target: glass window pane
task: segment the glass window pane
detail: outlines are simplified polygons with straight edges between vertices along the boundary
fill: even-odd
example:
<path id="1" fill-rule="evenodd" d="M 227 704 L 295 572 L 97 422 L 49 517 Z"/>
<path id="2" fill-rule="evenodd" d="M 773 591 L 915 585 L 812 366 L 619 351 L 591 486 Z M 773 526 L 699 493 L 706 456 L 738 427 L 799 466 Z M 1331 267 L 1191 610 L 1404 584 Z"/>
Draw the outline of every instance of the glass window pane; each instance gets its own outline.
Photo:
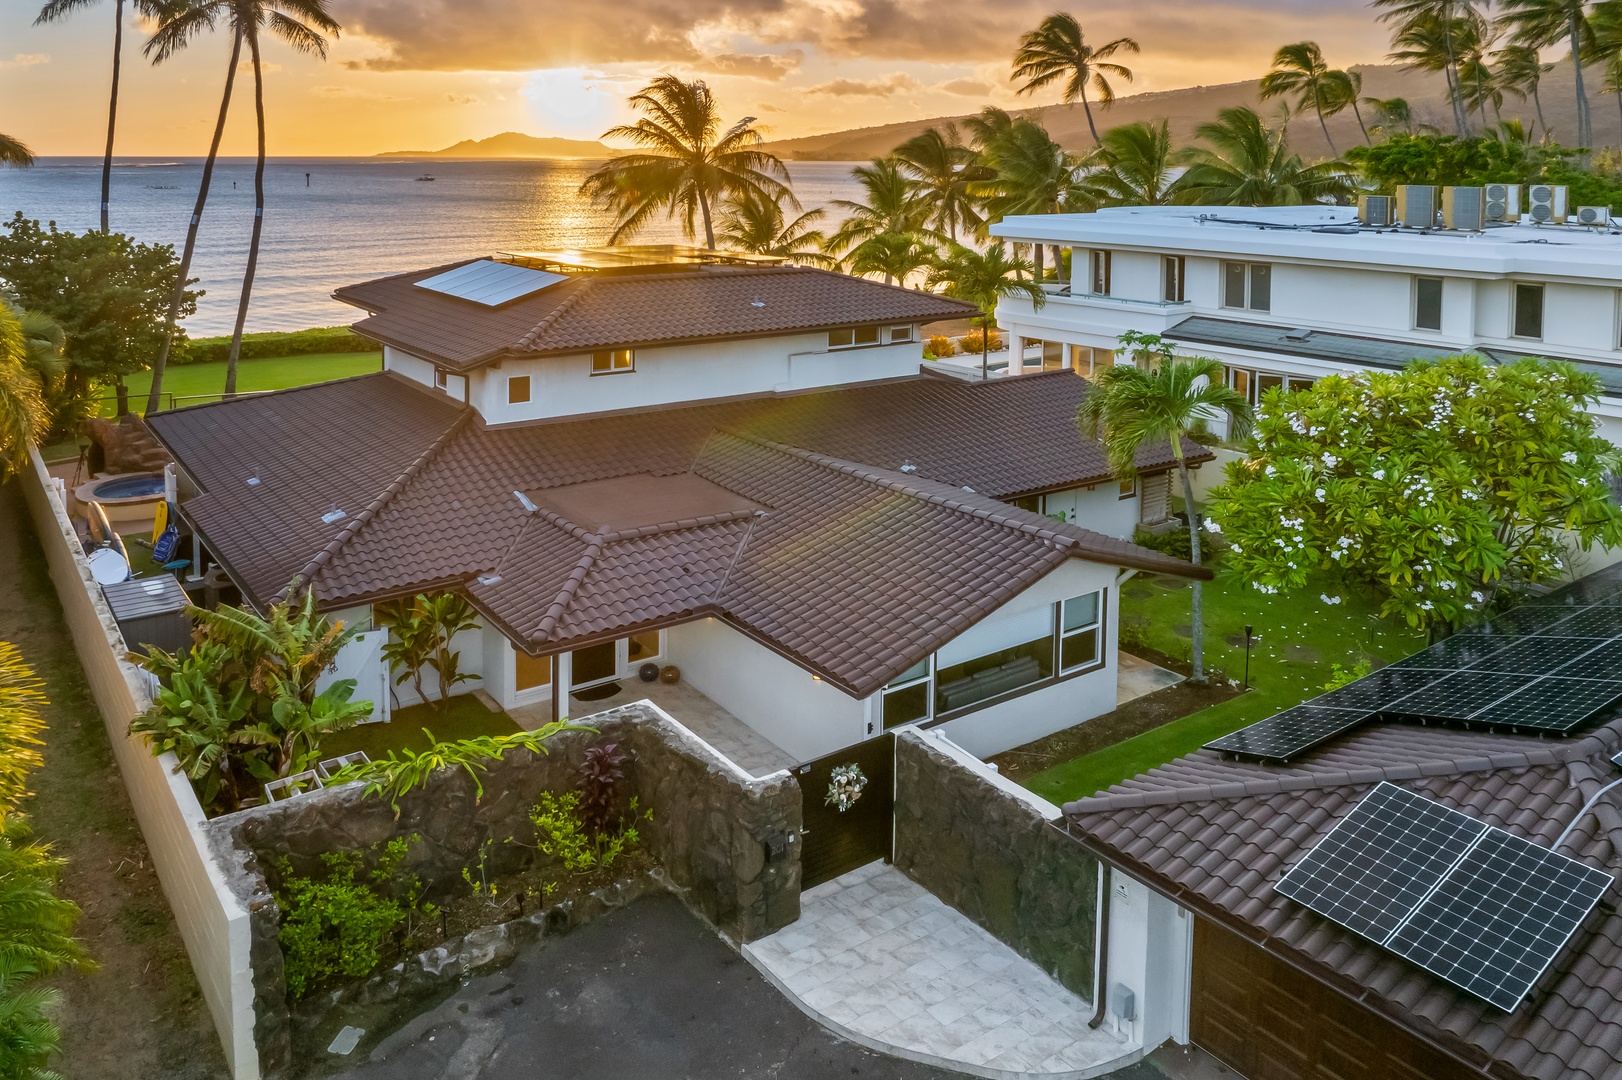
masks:
<path id="1" fill-rule="evenodd" d="M 882 703 L 883 727 L 887 729 L 903 724 L 927 718 L 929 714 L 930 685 L 927 680 L 902 689 L 884 692 Z"/>
<path id="2" fill-rule="evenodd" d="M 1063 630 L 1070 631 L 1093 625 L 1098 621 L 1099 601 L 1099 594 L 1095 592 L 1065 600 L 1063 608 Z"/>
<path id="3" fill-rule="evenodd" d="M 571 685 L 577 687 L 596 682 L 614 678 L 616 674 L 616 652 L 615 643 L 611 641 L 572 652 L 572 672 Z"/>
<path id="4" fill-rule="evenodd" d="M 1259 311 L 1270 311 L 1271 281 L 1271 266 L 1267 264 L 1251 264 L 1250 269 L 1250 286 L 1249 309 Z"/>
<path id="5" fill-rule="evenodd" d="M 1039 639 L 937 670 L 935 703 L 937 714 L 964 708 L 1050 678 L 1053 673 L 1053 638 L 1050 634 Z"/>
<path id="6" fill-rule="evenodd" d="M 843 347 L 852 345 L 854 331 L 850 328 L 839 328 L 828 332 L 829 347 Z"/>
<path id="7" fill-rule="evenodd" d="M 855 329 L 855 345 L 867 345 L 876 344 L 879 339 L 879 328 L 875 326 L 868 326 Z"/>
<path id="8" fill-rule="evenodd" d="M 1098 629 L 1090 629 L 1064 637 L 1061 647 L 1061 668 L 1067 671 L 1096 662 L 1098 658 Z"/>
<path id="9" fill-rule="evenodd" d="M 1182 257 L 1174 256 L 1166 256 L 1164 262 L 1163 300 L 1170 302 L 1181 302 L 1184 298 L 1183 274 L 1184 266 L 1184 261 Z"/>
<path id="10" fill-rule="evenodd" d="M 1247 369 L 1228 368 L 1229 384 L 1236 392 L 1244 396 L 1251 404 L 1255 404 L 1252 390 L 1253 374 Z"/>
<path id="11" fill-rule="evenodd" d="M 1441 279 L 1433 278 L 1418 278 L 1416 284 L 1416 301 L 1415 324 L 1417 329 L 1442 330 L 1442 315 L 1443 283 Z"/>
<path id="12" fill-rule="evenodd" d="M 899 675 L 887 685 L 893 688 L 928 676 L 930 660 L 926 657 Z"/>
<path id="13" fill-rule="evenodd" d="M 647 631 L 642 633 L 631 635 L 628 641 L 628 659 L 633 666 L 651 660 L 660 654 L 659 631 Z"/>
<path id="14" fill-rule="evenodd" d="M 521 651 L 515 650 L 515 690 L 524 690 L 546 685 L 551 682 L 552 659 L 550 655 L 539 657 L 531 657 Z"/>
<path id="15" fill-rule="evenodd" d="M 890 328 L 890 338 L 891 342 L 906 342 L 912 340 L 912 326 L 898 326 Z"/>
<path id="16" fill-rule="evenodd" d="M 1515 287 L 1515 302 L 1513 336 L 1519 337 L 1539 339 L 1543 336 L 1543 321 L 1544 289 L 1542 285 L 1518 284 Z"/>
<path id="17" fill-rule="evenodd" d="M 529 403 L 531 395 L 529 376 L 509 377 L 507 384 L 508 388 L 508 400 L 509 404 Z"/>
<path id="18" fill-rule="evenodd" d="M 605 373 L 612 370 L 612 351 L 598 351 L 593 353 L 592 368 L 593 373 Z"/>
<path id="19" fill-rule="evenodd" d="M 1269 390 L 1282 388 L 1284 378 L 1280 375 L 1259 374 L 1256 381 L 1256 399 L 1258 403 Z"/>
<path id="20" fill-rule="evenodd" d="M 1246 304 L 1246 265 L 1241 263 L 1224 263 L 1224 283 L 1223 306 L 1233 308 L 1244 308 Z"/>
<path id="21" fill-rule="evenodd" d="M 1092 373 L 1091 349 L 1087 347 L 1071 345 L 1069 349 L 1071 370 L 1084 377 L 1090 377 Z"/>

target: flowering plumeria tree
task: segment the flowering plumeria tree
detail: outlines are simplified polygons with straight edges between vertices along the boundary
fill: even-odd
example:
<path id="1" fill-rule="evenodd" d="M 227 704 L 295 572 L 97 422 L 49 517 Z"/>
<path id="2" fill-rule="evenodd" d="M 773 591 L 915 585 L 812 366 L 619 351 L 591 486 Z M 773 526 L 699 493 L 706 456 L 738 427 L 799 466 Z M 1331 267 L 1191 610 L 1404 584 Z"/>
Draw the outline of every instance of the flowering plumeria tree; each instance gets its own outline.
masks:
<path id="1" fill-rule="evenodd" d="M 1622 515 L 1610 498 L 1605 472 L 1616 464 L 1616 449 L 1598 435 L 1586 408 L 1601 390 L 1597 379 L 1563 363 L 1529 359 L 1499 367 L 1474 355 L 1412 362 L 1402 373 L 1358 373 L 1325 377 L 1306 390 L 1267 393 L 1259 410 L 1249 455 L 1228 467 L 1227 482 L 1210 494 L 1208 529 L 1228 541 L 1228 566 L 1263 593 L 1299 590 L 1313 571 L 1327 570 L 1345 586 L 1372 589 L 1383 598 L 1382 615 L 1419 627 L 1458 626 L 1492 603 L 1502 590 L 1558 579 L 1566 572 L 1571 547 L 1622 544 Z M 1337 603 L 1340 595 L 1324 593 L 1322 602 Z"/>

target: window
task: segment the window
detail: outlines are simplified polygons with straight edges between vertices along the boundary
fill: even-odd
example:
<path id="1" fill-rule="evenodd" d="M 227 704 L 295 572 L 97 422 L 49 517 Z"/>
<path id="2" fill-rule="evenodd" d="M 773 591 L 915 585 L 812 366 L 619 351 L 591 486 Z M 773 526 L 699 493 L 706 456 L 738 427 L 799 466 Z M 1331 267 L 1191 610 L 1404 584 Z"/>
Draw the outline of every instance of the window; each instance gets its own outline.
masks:
<path id="1" fill-rule="evenodd" d="M 601 375 L 630 372 L 634 371 L 634 350 L 630 349 L 599 350 L 593 353 L 591 375 Z"/>
<path id="2" fill-rule="evenodd" d="M 1044 497 L 1040 495 L 1029 495 L 1008 500 L 1011 506 L 1034 513 L 1044 513 L 1043 505 Z"/>
<path id="3" fill-rule="evenodd" d="M 1051 678 L 1054 659 L 1054 614 L 1050 605 L 1029 612 L 975 626 L 942 648 L 936 655 L 935 699 L 934 710 L 937 715 L 965 708 Z"/>
<path id="4" fill-rule="evenodd" d="M 1544 285 L 1517 283 L 1514 287 L 1514 302 L 1512 336 L 1520 338 L 1541 339 L 1543 335 L 1544 307 Z"/>
<path id="5" fill-rule="evenodd" d="M 829 349 L 835 349 L 874 345 L 880 342 L 880 327 L 874 326 L 835 329 L 828 332 Z M 910 327 L 907 329 L 910 335 Z"/>
<path id="6" fill-rule="evenodd" d="M 549 685 L 552 678 L 552 657 L 548 655 L 539 657 L 531 657 L 521 651 L 515 650 L 515 678 L 514 689 L 520 691 Z"/>
<path id="7" fill-rule="evenodd" d="M 1060 648 L 1060 672 L 1067 673 L 1098 663 L 1101 656 L 1101 592 L 1094 592 L 1065 600 L 1061 607 Z"/>
<path id="8" fill-rule="evenodd" d="M 1229 262 L 1223 264 L 1223 285 L 1222 306 L 1266 312 L 1271 309 L 1271 264 L 1252 264 Z"/>
<path id="9" fill-rule="evenodd" d="M 1137 483 L 1136 478 L 1133 478 L 1119 481 L 1118 494 L 1118 499 L 1123 500 L 1135 497 L 1137 493 Z"/>
<path id="10" fill-rule="evenodd" d="M 507 399 L 509 404 L 517 404 L 526 403 L 531 400 L 531 376 L 516 376 L 507 378 Z"/>
<path id="11" fill-rule="evenodd" d="M 1094 295 L 1108 296 L 1111 292 L 1111 252 L 1106 250 L 1092 250 L 1090 254 L 1090 274 L 1089 291 Z"/>
<path id="12" fill-rule="evenodd" d="M 1186 266 L 1185 256 L 1164 256 L 1163 261 L 1163 299 L 1168 302 L 1183 302 L 1185 298 L 1184 278 Z"/>
<path id="13" fill-rule="evenodd" d="M 448 381 L 449 373 L 444 369 L 436 367 L 435 372 L 434 380 L 436 388 L 444 389 L 448 389 Z"/>
<path id="14" fill-rule="evenodd" d="M 931 678 L 932 658 L 927 657 L 886 685 L 882 693 L 881 704 L 883 727 L 887 729 L 929 717 L 931 713 Z"/>
<path id="15" fill-rule="evenodd" d="M 910 326 L 894 326 L 889 328 L 889 342 L 894 343 L 910 342 L 914 339 L 914 327 Z"/>
<path id="16" fill-rule="evenodd" d="M 1253 406 L 1257 403 L 1255 392 L 1255 372 L 1249 370 L 1229 367 L 1227 371 L 1228 386 L 1244 397 L 1247 402 Z"/>
<path id="17" fill-rule="evenodd" d="M 879 340 L 879 328 L 875 326 L 857 327 L 854 333 L 855 345 L 860 346 L 877 344 Z"/>
<path id="18" fill-rule="evenodd" d="M 660 631 L 654 630 L 631 635 L 627 640 L 627 655 L 628 665 L 634 668 L 658 658 L 661 654 Z"/>
<path id="19" fill-rule="evenodd" d="M 1421 277 L 1415 280 L 1415 303 L 1414 326 L 1418 329 L 1440 331 L 1442 327 L 1443 279 L 1435 278 Z"/>

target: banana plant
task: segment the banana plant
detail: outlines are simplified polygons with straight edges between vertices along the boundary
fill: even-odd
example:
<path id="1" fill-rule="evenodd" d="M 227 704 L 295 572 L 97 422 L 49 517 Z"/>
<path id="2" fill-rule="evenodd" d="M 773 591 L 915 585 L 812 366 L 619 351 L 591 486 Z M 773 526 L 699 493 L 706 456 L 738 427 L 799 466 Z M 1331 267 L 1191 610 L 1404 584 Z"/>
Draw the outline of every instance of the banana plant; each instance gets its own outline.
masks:
<path id="1" fill-rule="evenodd" d="M 352 727 L 371 713 L 374 704 L 369 700 L 350 701 L 358 683 L 353 678 L 335 682 L 307 703 L 297 695 L 292 684 L 285 684 L 271 707 L 272 735 L 276 740 L 280 757 L 276 775 L 284 777 L 305 771 L 320 757 L 320 741 L 323 736 Z"/>
<path id="2" fill-rule="evenodd" d="M 174 752 L 180 769 L 194 782 L 203 805 L 226 812 L 239 806 L 245 779 L 241 773 L 274 775 L 264 756 L 277 742 L 250 722 L 255 697 L 244 677 L 221 679 L 228 660 L 227 649 L 202 646 L 179 658 L 156 649 L 149 667 L 165 674 L 149 710 L 131 720 L 130 731 L 148 736 L 154 753 Z"/>

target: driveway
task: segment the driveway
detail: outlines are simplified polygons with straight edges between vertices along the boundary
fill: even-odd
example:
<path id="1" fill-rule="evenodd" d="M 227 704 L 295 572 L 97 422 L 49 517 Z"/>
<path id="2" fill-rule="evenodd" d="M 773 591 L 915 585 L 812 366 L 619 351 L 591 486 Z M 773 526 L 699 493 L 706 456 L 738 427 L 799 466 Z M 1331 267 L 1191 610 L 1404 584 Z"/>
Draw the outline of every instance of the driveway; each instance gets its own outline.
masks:
<path id="1" fill-rule="evenodd" d="M 708 1080 L 719 1077 L 821 1080 L 837 1076 L 882 1080 L 933 1080 L 961 1075 L 875 1053 L 838 1037 L 806 1017 L 672 896 L 655 896 L 613 913 L 576 932 L 525 954 L 503 971 L 472 979 L 435 1009 L 416 1018 L 378 1044 L 366 1061 L 337 1074 L 346 1080 L 526 1080 L 546 1076 L 585 1080 Z M 1158 1080 L 1162 1075 L 1145 1064 L 1115 1075 L 1118 1080 Z"/>

